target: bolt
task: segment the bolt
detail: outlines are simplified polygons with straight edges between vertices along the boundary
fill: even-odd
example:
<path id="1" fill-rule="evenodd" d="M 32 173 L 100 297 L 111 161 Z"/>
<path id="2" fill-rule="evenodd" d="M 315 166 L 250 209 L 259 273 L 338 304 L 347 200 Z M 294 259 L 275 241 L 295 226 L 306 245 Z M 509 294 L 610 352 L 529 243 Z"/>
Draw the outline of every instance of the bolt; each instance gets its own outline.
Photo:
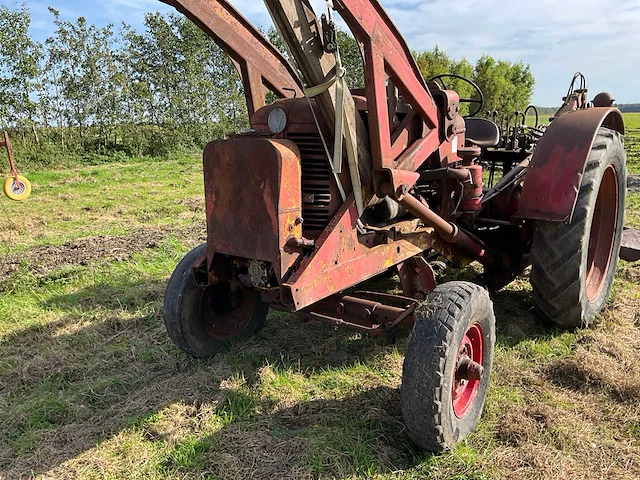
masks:
<path id="1" fill-rule="evenodd" d="M 406 194 L 408 192 L 408 188 L 406 184 L 402 184 L 397 188 L 396 193 L 397 197 L 399 198 Z"/>
<path id="2" fill-rule="evenodd" d="M 341 302 L 339 302 L 336 306 L 336 312 L 340 314 L 344 314 L 345 310 L 345 304 Z"/>
<path id="3" fill-rule="evenodd" d="M 371 317 L 371 311 L 368 309 L 364 309 L 362 313 L 361 314 L 361 319 L 365 321 L 368 321 Z"/>

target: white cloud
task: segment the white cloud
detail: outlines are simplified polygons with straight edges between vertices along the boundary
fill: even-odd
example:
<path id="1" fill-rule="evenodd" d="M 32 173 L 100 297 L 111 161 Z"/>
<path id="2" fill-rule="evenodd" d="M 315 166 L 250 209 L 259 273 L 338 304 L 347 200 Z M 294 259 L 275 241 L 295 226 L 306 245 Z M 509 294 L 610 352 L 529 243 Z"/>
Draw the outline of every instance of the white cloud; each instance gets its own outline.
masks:
<path id="1" fill-rule="evenodd" d="M 431 49 L 437 44 L 455 58 L 465 57 L 473 62 L 485 53 L 498 58 L 529 63 L 537 80 L 534 102 L 544 105 L 558 105 L 574 72 L 580 70 L 586 75 L 592 94 L 609 89 L 620 102 L 640 102 L 637 80 L 640 76 L 640 28 L 640 0 L 380 0 L 411 48 L 418 50 Z M 263 24 L 267 14 L 262 2 L 251 0 L 242 0 L 231 2 L 252 20 Z M 325 11 L 325 0 L 310 0 L 317 14 Z"/>
<path id="2" fill-rule="evenodd" d="M 628 79 L 640 76 L 640 53 L 629 46 L 640 44 L 640 1 L 528 0 L 451 0 L 417 1 L 387 0 L 382 3 L 413 49 L 430 49 L 437 44 L 455 58 L 465 57 L 474 62 L 483 52 L 499 58 L 529 63 L 538 82 L 534 98 L 539 104 L 554 105 L 559 102 L 574 71 L 581 70 L 586 76 L 593 93 L 603 89 L 610 89 L 619 101 L 639 101 L 636 90 L 629 87 Z"/>
<path id="3" fill-rule="evenodd" d="M 381 0 L 389 15 L 407 40 L 410 47 L 417 50 L 431 49 L 437 44 L 455 58 L 465 57 L 473 62 L 484 52 L 498 58 L 529 63 L 537 80 L 534 99 L 538 104 L 557 105 L 566 90 L 567 84 L 576 70 L 582 71 L 587 77 L 592 93 L 609 89 L 620 102 L 639 102 L 638 80 L 640 73 L 640 0 Z M 79 0 L 51 0 L 49 4 L 60 10 L 64 19 L 71 19 L 83 14 L 91 22 L 99 23 L 124 21 L 138 27 L 142 24 L 144 13 L 158 10 L 168 12 L 174 10 L 157 0 L 104 0 L 96 3 Z M 268 27 L 272 22 L 261 0 L 231 0 L 233 4 L 254 24 Z M 35 28 L 46 31 L 46 25 L 51 19 L 44 2 L 26 1 L 32 11 Z M 325 11 L 325 0 L 310 0 L 318 15 Z"/>

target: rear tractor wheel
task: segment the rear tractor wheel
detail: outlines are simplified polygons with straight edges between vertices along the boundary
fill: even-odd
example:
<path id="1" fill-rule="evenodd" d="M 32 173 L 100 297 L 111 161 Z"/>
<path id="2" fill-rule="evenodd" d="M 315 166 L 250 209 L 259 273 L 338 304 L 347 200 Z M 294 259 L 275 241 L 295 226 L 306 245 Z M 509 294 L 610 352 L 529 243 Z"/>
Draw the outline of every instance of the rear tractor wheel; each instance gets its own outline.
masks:
<path id="1" fill-rule="evenodd" d="M 572 222 L 567 224 L 553 222 L 537 221 L 531 251 L 532 265 L 531 282 L 533 289 L 533 300 L 539 315 L 545 320 L 570 328 L 590 325 L 606 303 L 612 288 L 620 249 L 625 209 L 626 173 L 626 157 L 620 134 L 604 127 L 598 131 L 581 182 Z"/>
<path id="2" fill-rule="evenodd" d="M 467 282 L 450 282 L 437 286 L 414 314 L 415 322 L 408 344 L 403 368 L 401 398 L 402 413 L 411 439 L 419 446 L 430 451 L 439 452 L 458 443 L 474 430 L 482 413 L 490 379 L 495 341 L 495 320 L 492 303 L 487 292 L 477 285 Z"/>
<path id="3" fill-rule="evenodd" d="M 206 243 L 195 248 L 185 256 L 175 269 L 167 285 L 164 300 L 164 317 L 167 331 L 172 341 L 185 352 L 196 357 L 203 358 L 210 357 L 241 338 L 246 338 L 258 332 L 264 324 L 270 305 L 263 301 L 258 291 L 244 286 L 237 280 L 225 281 L 205 287 L 199 286 L 195 279 L 192 267 L 197 258 L 206 251 Z"/>

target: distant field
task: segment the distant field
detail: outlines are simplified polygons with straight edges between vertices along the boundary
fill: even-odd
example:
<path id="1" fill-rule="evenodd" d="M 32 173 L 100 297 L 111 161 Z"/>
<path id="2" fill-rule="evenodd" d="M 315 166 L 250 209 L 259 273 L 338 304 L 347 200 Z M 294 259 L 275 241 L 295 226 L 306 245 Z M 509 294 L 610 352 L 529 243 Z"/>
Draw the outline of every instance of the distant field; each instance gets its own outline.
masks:
<path id="1" fill-rule="evenodd" d="M 625 120 L 626 127 L 630 129 L 636 130 L 640 130 L 640 112 L 635 112 L 633 113 L 623 113 L 623 116 Z"/>
<path id="2" fill-rule="evenodd" d="M 404 429 L 398 400 L 406 332 L 393 347 L 345 330 L 273 312 L 261 334 L 212 360 L 198 362 L 182 354 L 168 339 L 160 312 L 167 278 L 184 253 L 204 239 L 203 189 L 200 159 L 159 162 L 142 161 L 50 172 L 28 172 L 34 187 L 32 199 L 22 205 L 0 198 L 0 416 L 0 478 L 160 479 L 189 478 L 233 479 L 328 478 L 432 479 L 526 479 L 535 478 L 640 479 L 640 374 L 637 367 L 640 348 L 640 266 L 621 263 L 613 299 L 593 329 L 566 333 L 541 324 L 533 314 L 529 282 L 522 277 L 493 298 L 499 327 L 493 378 L 485 413 L 477 431 L 451 452 L 436 457 L 414 449 Z M 627 222 L 640 228 L 640 196 L 631 193 Z M 637 140 L 640 115 L 627 115 L 627 147 Z M 630 150 L 630 165 L 637 170 L 638 150 Z M 373 284 L 369 288 L 394 288 L 388 282 Z"/>
<path id="3" fill-rule="evenodd" d="M 640 113 L 623 113 L 626 131 L 624 137 L 627 154 L 628 168 L 631 173 L 640 174 Z M 526 125 L 535 125 L 535 116 L 528 116 L 526 120 Z M 540 115 L 540 124 L 548 123 L 548 119 L 549 115 Z"/>
<path id="4" fill-rule="evenodd" d="M 624 116 L 626 132 L 624 139 L 625 139 L 625 148 L 628 156 L 627 160 L 628 164 L 628 168 L 631 173 L 640 174 L 640 113 L 625 113 Z"/>

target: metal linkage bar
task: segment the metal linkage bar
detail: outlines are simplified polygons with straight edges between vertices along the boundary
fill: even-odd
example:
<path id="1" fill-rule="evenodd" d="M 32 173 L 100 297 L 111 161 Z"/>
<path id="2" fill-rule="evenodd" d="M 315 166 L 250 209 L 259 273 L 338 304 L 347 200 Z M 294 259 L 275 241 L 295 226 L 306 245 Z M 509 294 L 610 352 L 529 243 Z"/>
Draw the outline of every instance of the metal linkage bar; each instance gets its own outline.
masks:
<path id="1" fill-rule="evenodd" d="M 373 300 L 349 295 L 336 295 L 325 299 L 298 313 L 304 316 L 327 321 L 336 326 L 346 326 L 355 330 L 375 336 L 386 336 L 395 330 L 397 326 L 410 327 L 414 324 L 413 313 L 417 304 L 415 300 L 409 298 L 404 308 L 396 307 Z"/>

